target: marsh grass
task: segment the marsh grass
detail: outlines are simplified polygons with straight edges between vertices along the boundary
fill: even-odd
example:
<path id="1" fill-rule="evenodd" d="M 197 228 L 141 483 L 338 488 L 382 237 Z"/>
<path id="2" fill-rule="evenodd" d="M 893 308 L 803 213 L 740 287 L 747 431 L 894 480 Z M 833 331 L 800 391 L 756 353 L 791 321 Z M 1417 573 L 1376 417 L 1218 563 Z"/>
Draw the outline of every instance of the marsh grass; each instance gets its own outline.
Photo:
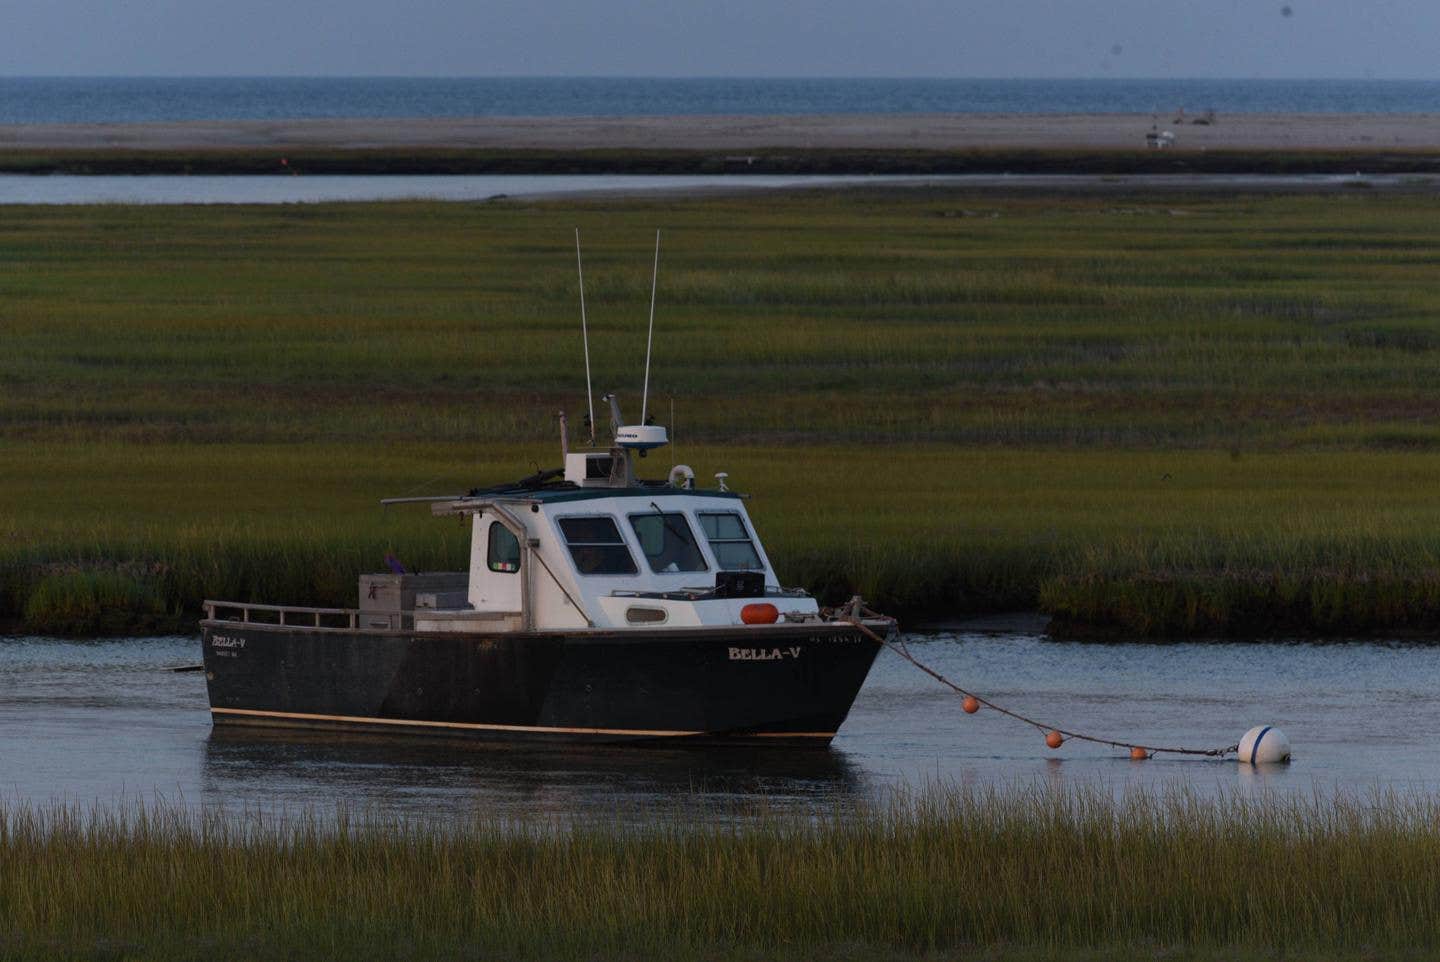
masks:
<path id="1" fill-rule="evenodd" d="M 919 189 L 725 198 L 522 203 L 133 208 L 9 208 L 0 233 L 0 620 L 44 630 L 127 630 L 85 615 L 132 598 L 131 630 L 195 611 L 202 598 L 348 605 L 358 572 L 377 568 L 387 549 L 424 570 L 464 564 L 464 531 L 402 512 L 377 513 L 379 496 L 461 491 L 556 463 L 556 410 L 568 409 L 577 436 L 583 399 L 571 228 L 583 230 L 597 389 L 619 389 L 634 415 L 654 227 L 666 229 L 653 390 L 660 421 L 672 423 L 674 460 L 732 473 L 747 491 L 783 578 L 839 601 L 854 591 L 907 618 L 1040 606 L 1070 626 L 1145 635 L 1433 630 L 1440 408 L 1432 387 L 1440 338 L 1440 201 L 1421 196 L 1259 197 L 1007 196 Z"/>
<path id="2" fill-rule="evenodd" d="M 647 245 L 657 224 L 667 230 L 654 386 L 658 398 L 676 398 L 678 426 L 693 440 L 1161 447 L 1317 445 L 1327 430 L 1358 429 L 1340 443 L 1365 444 L 1363 426 L 1416 427 L 1435 410 L 1429 394 L 1440 296 L 1429 281 L 1440 258 L 1434 200 L 1415 198 L 1140 198 L 1001 198 L 919 190 L 701 200 L 514 204 L 293 205 L 270 208 L 13 208 L 0 228 L 0 287 L 6 303 L 0 432 L 11 438 L 244 444 L 343 441 L 365 446 L 428 438 L 508 444 L 550 436 L 556 407 L 576 409 L 581 381 L 571 227 L 585 234 L 597 385 L 636 398 L 649 283 Z"/>
<path id="3" fill-rule="evenodd" d="M 806 586 L 830 603 L 857 593 L 908 620 L 1040 607 L 1071 633 L 1102 631 L 1137 637 L 1440 631 L 1440 504 L 1431 495 L 1440 453 L 1427 451 L 1226 453 L 807 446 L 757 447 L 689 444 L 675 454 L 705 478 L 719 469 L 752 498 L 748 505 L 784 583 Z M 457 493 L 475 484 L 505 481 L 559 460 L 551 445 L 519 445 L 486 465 L 464 444 L 395 446 L 356 462 L 347 447 L 322 445 L 233 448 L 192 445 L 48 447 L 14 442 L 0 481 L 17 537 L 0 548 L 0 604 L 32 630 L 79 634 L 171 629 L 196 615 L 204 598 L 353 607 L 358 573 L 383 569 L 387 551 L 415 570 L 461 570 L 467 564 L 469 528 L 453 519 L 434 519 L 423 505 L 382 510 L 377 499 L 387 495 Z M 94 471 L 108 478 L 103 499 L 85 478 Z M 43 501 L 27 497 L 41 478 L 49 479 Z M 99 604 L 102 589 L 127 605 Z"/>
<path id="4" fill-rule="evenodd" d="M 24 623 L 32 630 L 43 634 L 66 635 L 85 633 L 108 634 L 136 630 L 174 630 L 187 627 L 182 611 L 168 609 L 158 579 L 132 565 L 119 565 L 104 569 L 87 569 L 74 564 L 72 570 L 42 575 L 26 593 L 23 610 Z"/>
<path id="5" fill-rule="evenodd" d="M 313 952 L 351 957 L 706 958 L 915 957 L 1089 957 L 1095 953 L 1161 953 L 1167 957 L 1386 956 L 1440 949 L 1440 807 L 1423 795 L 1200 797 L 1187 790 L 1028 787 L 968 788 L 941 785 L 802 817 L 768 812 L 696 812 L 679 803 L 644 820 L 500 822 L 485 816 L 443 824 L 356 817 L 345 812 L 283 816 L 192 811 L 161 803 L 102 809 L 9 804 L 0 809 L 0 894 L 11 955 L 89 954 L 104 946 L 123 946 L 126 957 L 286 957 Z"/>
<path id="6" fill-rule="evenodd" d="M 1229 452 L 972 449 L 918 446 L 905 448 L 708 449 L 690 460 L 725 467 L 734 483 L 755 494 L 750 507 L 784 576 L 831 599 L 857 593 L 915 618 L 1038 607 L 1071 631 L 1088 629 L 1139 637 L 1388 632 L 1432 633 L 1439 630 L 1440 506 L 1430 495 L 1440 458 L 1429 452 L 1285 451 L 1235 455 Z"/>

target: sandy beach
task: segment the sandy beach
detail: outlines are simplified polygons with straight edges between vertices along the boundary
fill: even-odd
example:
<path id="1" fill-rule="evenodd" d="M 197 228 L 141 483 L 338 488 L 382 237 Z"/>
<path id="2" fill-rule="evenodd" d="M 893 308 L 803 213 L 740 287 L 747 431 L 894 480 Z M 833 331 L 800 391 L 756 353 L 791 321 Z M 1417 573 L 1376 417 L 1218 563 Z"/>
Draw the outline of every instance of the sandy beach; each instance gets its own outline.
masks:
<path id="1" fill-rule="evenodd" d="M 703 116 L 598 118 L 365 119 L 0 126 L 0 150 L 182 150 L 327 149 L 646 150 L 750 151 L 769 148 L 826 149 L 986 150 L 990 149 L 1079 150 L 1145 149 L 1145 135 L 1153 129 L 1172 132 L 1176 150 L 1232 150 L 1421 151 L 1440 150 L 1440 115 L 1223 115 L 1206 124 L 1170 115 L 943 115 Z"/>

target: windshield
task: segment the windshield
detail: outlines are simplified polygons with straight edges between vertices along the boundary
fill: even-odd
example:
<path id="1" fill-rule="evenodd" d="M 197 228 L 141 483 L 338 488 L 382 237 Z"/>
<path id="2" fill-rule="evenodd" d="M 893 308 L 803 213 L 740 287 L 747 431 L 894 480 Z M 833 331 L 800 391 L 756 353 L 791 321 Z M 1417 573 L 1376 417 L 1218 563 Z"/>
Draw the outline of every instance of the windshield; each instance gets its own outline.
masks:
<path id="1" fill-rule="evenodd" d="M 763 565 L 741 517 L 736 512 L 704 512 L 697 515 L 701 525 L 721 570 L 763 570 Z"/>
<path id="2" fill-rule="evenodd" d="M 656 573 L 669 573 L 703 571 L 708 568 L 683 513 L 653 512 L 629 515 L 633 529 L 652 571 Z"/>
<path id="3" fill-rule="evenodd" d="M 606 574 L 634 575 L 638 570 L 628 549 L 624 542 L 613 519 L 607 516 L 573 517 L 559 519 L 559 525 L 578 571 L 585 575 Z"/>

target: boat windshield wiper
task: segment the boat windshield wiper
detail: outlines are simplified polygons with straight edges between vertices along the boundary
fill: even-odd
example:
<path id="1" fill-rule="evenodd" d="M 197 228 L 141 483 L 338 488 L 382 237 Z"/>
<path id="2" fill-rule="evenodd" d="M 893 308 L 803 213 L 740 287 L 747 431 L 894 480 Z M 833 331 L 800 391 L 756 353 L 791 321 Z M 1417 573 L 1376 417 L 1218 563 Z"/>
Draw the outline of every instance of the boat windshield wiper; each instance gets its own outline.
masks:
<path id="1" fill-rule="evenodd" d="M 650 505 L 660 517 L 662 524 L 667 531 L 678 539 L 683 542 L 687 540 L 687 536 L 686 532 L 681 531 L 672 526 L 667 514 L 652 500 Z"/>

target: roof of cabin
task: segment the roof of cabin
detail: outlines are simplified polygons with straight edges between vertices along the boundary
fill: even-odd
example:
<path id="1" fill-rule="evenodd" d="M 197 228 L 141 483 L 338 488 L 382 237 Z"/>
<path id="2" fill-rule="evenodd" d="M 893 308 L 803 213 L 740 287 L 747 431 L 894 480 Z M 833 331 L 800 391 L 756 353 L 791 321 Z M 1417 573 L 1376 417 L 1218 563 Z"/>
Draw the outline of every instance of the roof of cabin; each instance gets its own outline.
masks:
<path id="1" fill-rule="evenodd" d="M 476 491 L 471 494 L 472 498 L 502 501 L 538 502 L 545 504 L 616 498 L 646 498 L 682 496 L 683 497 L 741 499 L 741 495 L 737 492 L 712 489 L 679 489 L 664 483 L 620 488 L 604 487 L 582 487 L 566 484 L 529 488 L 510 488 Z"/>

